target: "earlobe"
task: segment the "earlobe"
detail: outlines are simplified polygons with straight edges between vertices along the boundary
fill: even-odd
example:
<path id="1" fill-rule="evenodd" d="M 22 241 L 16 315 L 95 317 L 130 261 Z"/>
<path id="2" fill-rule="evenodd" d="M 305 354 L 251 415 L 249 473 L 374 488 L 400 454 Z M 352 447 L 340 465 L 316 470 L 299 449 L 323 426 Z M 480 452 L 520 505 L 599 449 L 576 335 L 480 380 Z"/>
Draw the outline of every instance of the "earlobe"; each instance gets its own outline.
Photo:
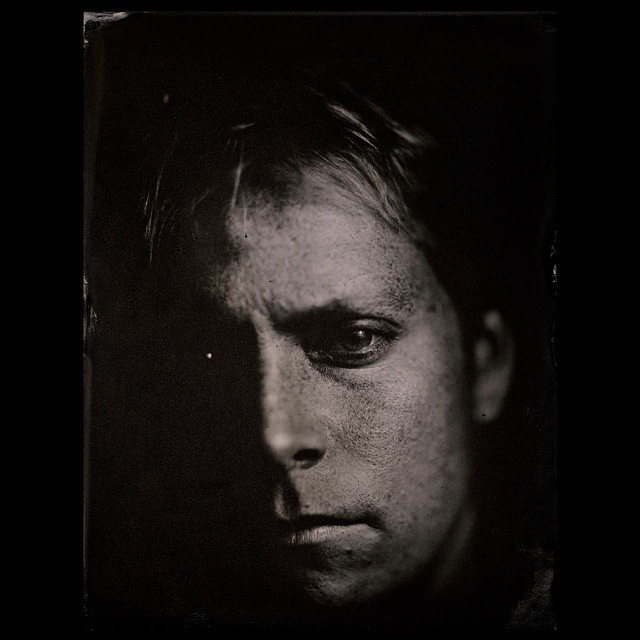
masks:
<path id="1" fill-rule="evenodd" d="M 490 310 L 484 314 L 482 321 L 482 329 L 473 346 L 473 418 L 480 423 L 486 423 L 495 420 L 501 412 L 511 383 L 514 361 L 514 342 L 513 337 L 501 314 L 496 310 Z"/>

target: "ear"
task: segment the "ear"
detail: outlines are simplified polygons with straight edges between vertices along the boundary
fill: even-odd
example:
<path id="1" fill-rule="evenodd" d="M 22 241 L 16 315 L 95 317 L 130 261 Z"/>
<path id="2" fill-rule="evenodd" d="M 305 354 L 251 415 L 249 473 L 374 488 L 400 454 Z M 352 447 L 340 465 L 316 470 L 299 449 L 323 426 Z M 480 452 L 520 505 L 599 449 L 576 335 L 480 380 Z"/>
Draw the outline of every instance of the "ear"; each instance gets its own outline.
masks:
<path id="1" fill-rule="evenodd" d="M 513 337 L 502 316 L 497 310 L 490 310 L 483 315 L 481 331 L 473 346 L 473 418 L 480 423 L 487 423 L 497 418 L 501 411 L 509 389 L 513 370 L 514 358 L 514 342 Z"/>

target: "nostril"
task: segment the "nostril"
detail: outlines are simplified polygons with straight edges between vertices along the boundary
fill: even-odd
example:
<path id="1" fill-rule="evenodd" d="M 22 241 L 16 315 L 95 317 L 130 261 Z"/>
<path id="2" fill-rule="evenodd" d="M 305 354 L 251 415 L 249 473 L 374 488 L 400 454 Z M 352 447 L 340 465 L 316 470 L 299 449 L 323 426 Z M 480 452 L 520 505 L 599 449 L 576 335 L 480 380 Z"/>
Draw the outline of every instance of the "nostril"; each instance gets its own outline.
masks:
<path id="1" fill-rule="evenodd" d="M 299 463 L 303 467 L 311 466 L 316 463 L 321 459 L 323 455 L 323 451 L 319 449 L 309 448 L 298 450 L 293 456 L 293 460 Z"/>

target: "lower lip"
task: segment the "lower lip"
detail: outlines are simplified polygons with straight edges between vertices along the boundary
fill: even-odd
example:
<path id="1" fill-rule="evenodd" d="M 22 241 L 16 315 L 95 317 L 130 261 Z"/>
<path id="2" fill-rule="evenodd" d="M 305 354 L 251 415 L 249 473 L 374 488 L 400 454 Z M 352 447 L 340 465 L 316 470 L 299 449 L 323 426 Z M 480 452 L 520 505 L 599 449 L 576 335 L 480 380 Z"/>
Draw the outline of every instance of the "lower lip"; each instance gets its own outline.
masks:
<path id="1" fill-rule="evenodd" d="M 284 540 L 287 545 L 295 546 L 316 545 L 335 541 L 365 534 L 371 528 L 364 524 L 358 523 L 349 525 L 324 525 L 289 533 Z"/>

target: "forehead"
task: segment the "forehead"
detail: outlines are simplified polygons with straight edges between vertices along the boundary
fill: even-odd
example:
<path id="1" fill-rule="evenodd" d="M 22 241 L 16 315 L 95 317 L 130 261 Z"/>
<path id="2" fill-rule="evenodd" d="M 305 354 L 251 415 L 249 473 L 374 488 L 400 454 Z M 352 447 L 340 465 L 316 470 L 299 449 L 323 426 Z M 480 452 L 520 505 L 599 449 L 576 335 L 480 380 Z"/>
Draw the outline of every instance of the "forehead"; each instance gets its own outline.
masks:
<path id="1" fill-rule="evenodd" d="M 259 311 L 274 317 L 335 304 L 345 306 L 357 313 L 409 312 L 420 294 L 425 292 L 434 299 L 443 293 L 423 254 L 403 235 L 394 231 L 362 207 L 339 195 L 316 197 L 316 192 L 308 193 L 298 201 L 276 206 L 264 202 L 238 206 L 229 214 L 224 231 L 225 243 L 232 250 L 219 253 L 211 246 L 212 255 L 208 257 L 209 273 L 206 281 L 208 290 L 229 309 L 242 316 Z"/>

